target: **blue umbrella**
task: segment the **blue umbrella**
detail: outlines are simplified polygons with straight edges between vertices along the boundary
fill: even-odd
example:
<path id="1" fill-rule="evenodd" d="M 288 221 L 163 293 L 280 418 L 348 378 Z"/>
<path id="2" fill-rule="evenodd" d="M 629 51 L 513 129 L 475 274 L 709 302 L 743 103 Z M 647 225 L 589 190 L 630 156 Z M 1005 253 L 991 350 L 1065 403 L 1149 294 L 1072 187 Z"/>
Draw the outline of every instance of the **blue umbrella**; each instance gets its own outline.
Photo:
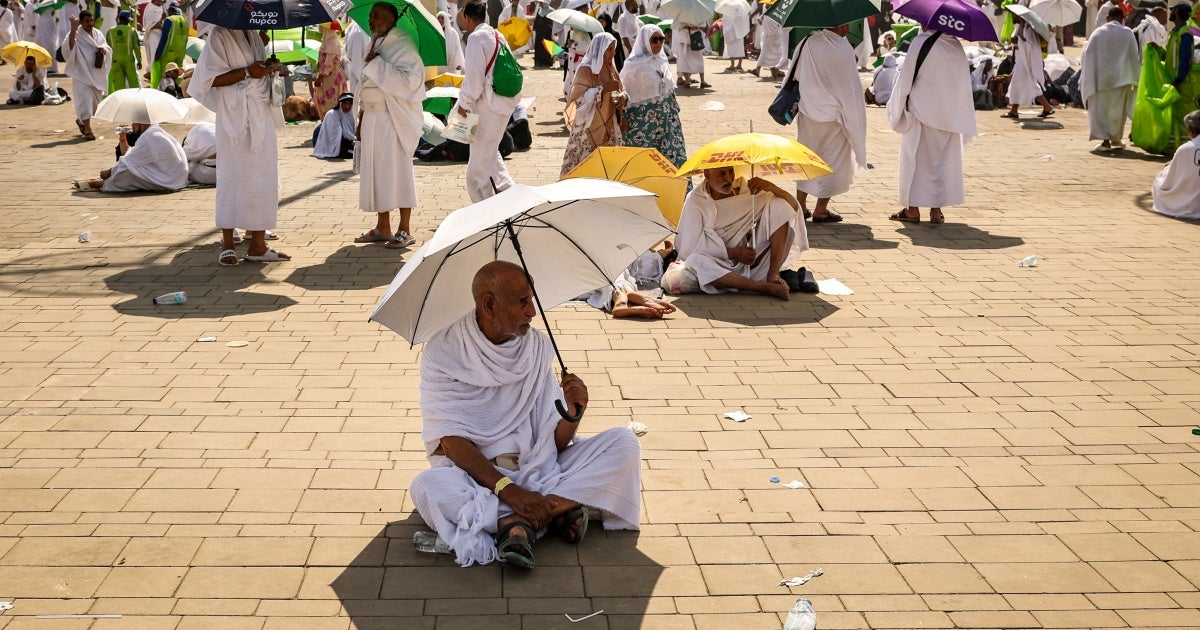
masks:
<path id="1" fill-rule="evenodd" d="M 197 7 L 196 16 L 198 20 L 233 30 L 287 29 L 330 22 L 351 7 L 349 0 L 205 0 Z"/>

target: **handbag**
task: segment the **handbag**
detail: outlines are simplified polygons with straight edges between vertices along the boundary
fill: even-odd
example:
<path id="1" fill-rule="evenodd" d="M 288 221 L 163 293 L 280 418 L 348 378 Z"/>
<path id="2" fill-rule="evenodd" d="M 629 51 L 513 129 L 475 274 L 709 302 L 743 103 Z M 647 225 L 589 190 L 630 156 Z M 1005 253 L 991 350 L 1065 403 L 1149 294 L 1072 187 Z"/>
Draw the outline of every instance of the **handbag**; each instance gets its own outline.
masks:
<path id="1" fill-rule="evenodd" d="M 689 37 L 689 48 L 693 51 L 700 51 L 704 49 L 704 41 L 702 32 L 698 30 L 691 30 Z"/>
<path id="2" fill-rule="evenodd" d="M 494 31 L 494 35 L 496 39 L 496 48 L 490 61 L 485 69 L 485 74 L 495 66 L 492 83 L 493 90 L 500 96 L 509 97 L 514 97 L 520 94 L 523 86 L 523 76 L 520 68 L 508 47 L 501 45 L 499 34 Z"/>
<path id="3" fill-rule="evenodd" d="M 808 38 L 806 37 L 801 43 L 796 55 L 796 60 L 778 93 L 768 108 L 768 113 L 779 125 L 786 126 L 792 122 L 798 112 L 800 94 L 798 82 L 794 77 L 799 64 L 800 57 Z"/>
<path id="4" fill-rule="evenodd" d="M 105 56 L 103 50 L 96 50 L 94 58 L 94 67 L 98 69 L 103 68 Z"/>

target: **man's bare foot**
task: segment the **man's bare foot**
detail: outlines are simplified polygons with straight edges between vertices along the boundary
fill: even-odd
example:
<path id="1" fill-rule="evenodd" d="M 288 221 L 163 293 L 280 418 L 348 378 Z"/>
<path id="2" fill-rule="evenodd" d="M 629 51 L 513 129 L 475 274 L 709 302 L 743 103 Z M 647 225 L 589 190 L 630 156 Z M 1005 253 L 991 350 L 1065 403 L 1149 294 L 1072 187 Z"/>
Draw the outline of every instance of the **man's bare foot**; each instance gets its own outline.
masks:
<path id="1" fill-rule="evenodd" d="M 664 316 L 664 312 L 649 306 L 638 305 L 632 306 L 614 307 L 612 312 L 613 318 L 629 318 L 660 319 Z"/>
<path id="2" fill-rule="evenodd" d="M 104 180 L 100 178 L 92 178 L 88 180 L 88 186 L 93 189 L 101 189 L 104 183 Z"/>
<path id="3" fill-rule="evenodd" d="M 762 294 L 772 296 L 785 301 L 790 301 L 790 291 L 787 285 L 781 280 L 777 281 L 772 281 L 757 283 L 755 291 Z"/>
<path id="4" fill-rule="evenodd" d="M 651 308 L 660 313 L 660 316 L 672 313 L 677 310 L 674 306 L 667 302 L 655 299 L 637 292 L 629 293 L 628 299 L 630 304 Z"/>

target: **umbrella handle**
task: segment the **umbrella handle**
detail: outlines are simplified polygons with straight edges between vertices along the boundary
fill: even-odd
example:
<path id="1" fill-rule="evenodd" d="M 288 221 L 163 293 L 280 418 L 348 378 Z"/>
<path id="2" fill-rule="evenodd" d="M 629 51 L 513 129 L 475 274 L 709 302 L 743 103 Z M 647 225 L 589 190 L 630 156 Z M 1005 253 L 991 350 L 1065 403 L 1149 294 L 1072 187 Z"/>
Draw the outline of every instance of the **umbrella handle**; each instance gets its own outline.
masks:
<path id="1" fill-rule="evenodd" d="M 564 420 L 573 423 L 579 422 L 583 415 L 583 411 L 581 411 L 577 414 L 569 414 L 562 400 L 555 400 L 555 406 L 557 411 Z"/>

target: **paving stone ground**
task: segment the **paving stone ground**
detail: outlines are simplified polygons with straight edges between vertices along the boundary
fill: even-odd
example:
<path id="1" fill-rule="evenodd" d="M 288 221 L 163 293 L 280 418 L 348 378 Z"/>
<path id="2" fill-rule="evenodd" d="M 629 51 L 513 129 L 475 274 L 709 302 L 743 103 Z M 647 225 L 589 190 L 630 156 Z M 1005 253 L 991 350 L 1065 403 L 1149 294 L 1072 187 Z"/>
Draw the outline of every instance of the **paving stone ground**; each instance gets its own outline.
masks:
<path id="1" fill-rule="evenodd" d="M 69 192 L 68 182 L 104 168 L 112 160 L 113 126 L 97 122 L 100 143 L 77 142 L 69 107 L 0 110 L 0 598 L 15 606 L 0 616 L 2 628 L 178 629 L 527 628 L 777 629 L 799 595 L 812 598 L 822 628 L 1197 628 L 1200 623 L 1200 440 L 1189 432 L 1200 418 L 1200 226 L 1151 213 L 1148 187 L 1162 160 L 1129 150 L 1109 157 L 1090 154 L 1085 113 L 1074 109 L 1022 126 L 979 112 L 981 137 L 966 153 L 968 201 L 939 226 L 894 224 L 897 141 L 880 109 L 868 110 L 870 170 L 833 206 L 847 222 L 813 227 L 805 265 L 854 289 L 852 296 L 799 296 L 787 303 L 751 296 L 686 296 L 675 301 L 682 311 L 663 322 L 614 321 L 587 307 L 564 306 L 550 313 L 569 366 L 589 383 L 592 400 L 583 433 L 643 421 L 644 526 L 640 534 L 593 531 L 579 548 L 548 540 L 537 547 L 538 569 L 456 568 L 447 557 L 417 554 L 409 540 L 422 527 L 406 491 L 425 464 L 419 437 L 417 350 L 366 319 L 405 254 L 350 243 L 371 221 L 356 210 L 358 184 L 347 164 L 308 158 L 310 126 L 288 127 L 279 139 L 282 168 L 281 245 L 293 263 L 218 268 L 211 188 L 166 195 L 104 196 Z M 689 148 L 746 129 L 788 133 L 762 115 L 774 91 L 770 81 L 717 72 L 725 62 L 709 59 L 713 91 L 680 96 Z M 554 181 L 566 139 L 558 121 L 560 73 L 533 70 L 535 149 L 512 156 L 509 169 L 527 184 Z M 461 165 L 419 166 L 415 237 L 423 241 L 443 215 L 467 202 Z M 151 296 L 186 289 L 186 305 L 155 307 Z M 793 590 L 776 583 L 821 567 L 825 575 Z M 768 482 L 772 475 L 806 484 L 794 491 Z M 722 413 L 739 408 L 753 419 L 733 424 Z M 117 618 L 45 619 L 44 615 L 121 615 Z M 1041 258 L 1036 269 L 1015 264 L 1030 253 Z M 700 110 L 711 99 L 726 105 L 720 113 Z M 563 618 L 605 612 L 577 625 Z"/>

